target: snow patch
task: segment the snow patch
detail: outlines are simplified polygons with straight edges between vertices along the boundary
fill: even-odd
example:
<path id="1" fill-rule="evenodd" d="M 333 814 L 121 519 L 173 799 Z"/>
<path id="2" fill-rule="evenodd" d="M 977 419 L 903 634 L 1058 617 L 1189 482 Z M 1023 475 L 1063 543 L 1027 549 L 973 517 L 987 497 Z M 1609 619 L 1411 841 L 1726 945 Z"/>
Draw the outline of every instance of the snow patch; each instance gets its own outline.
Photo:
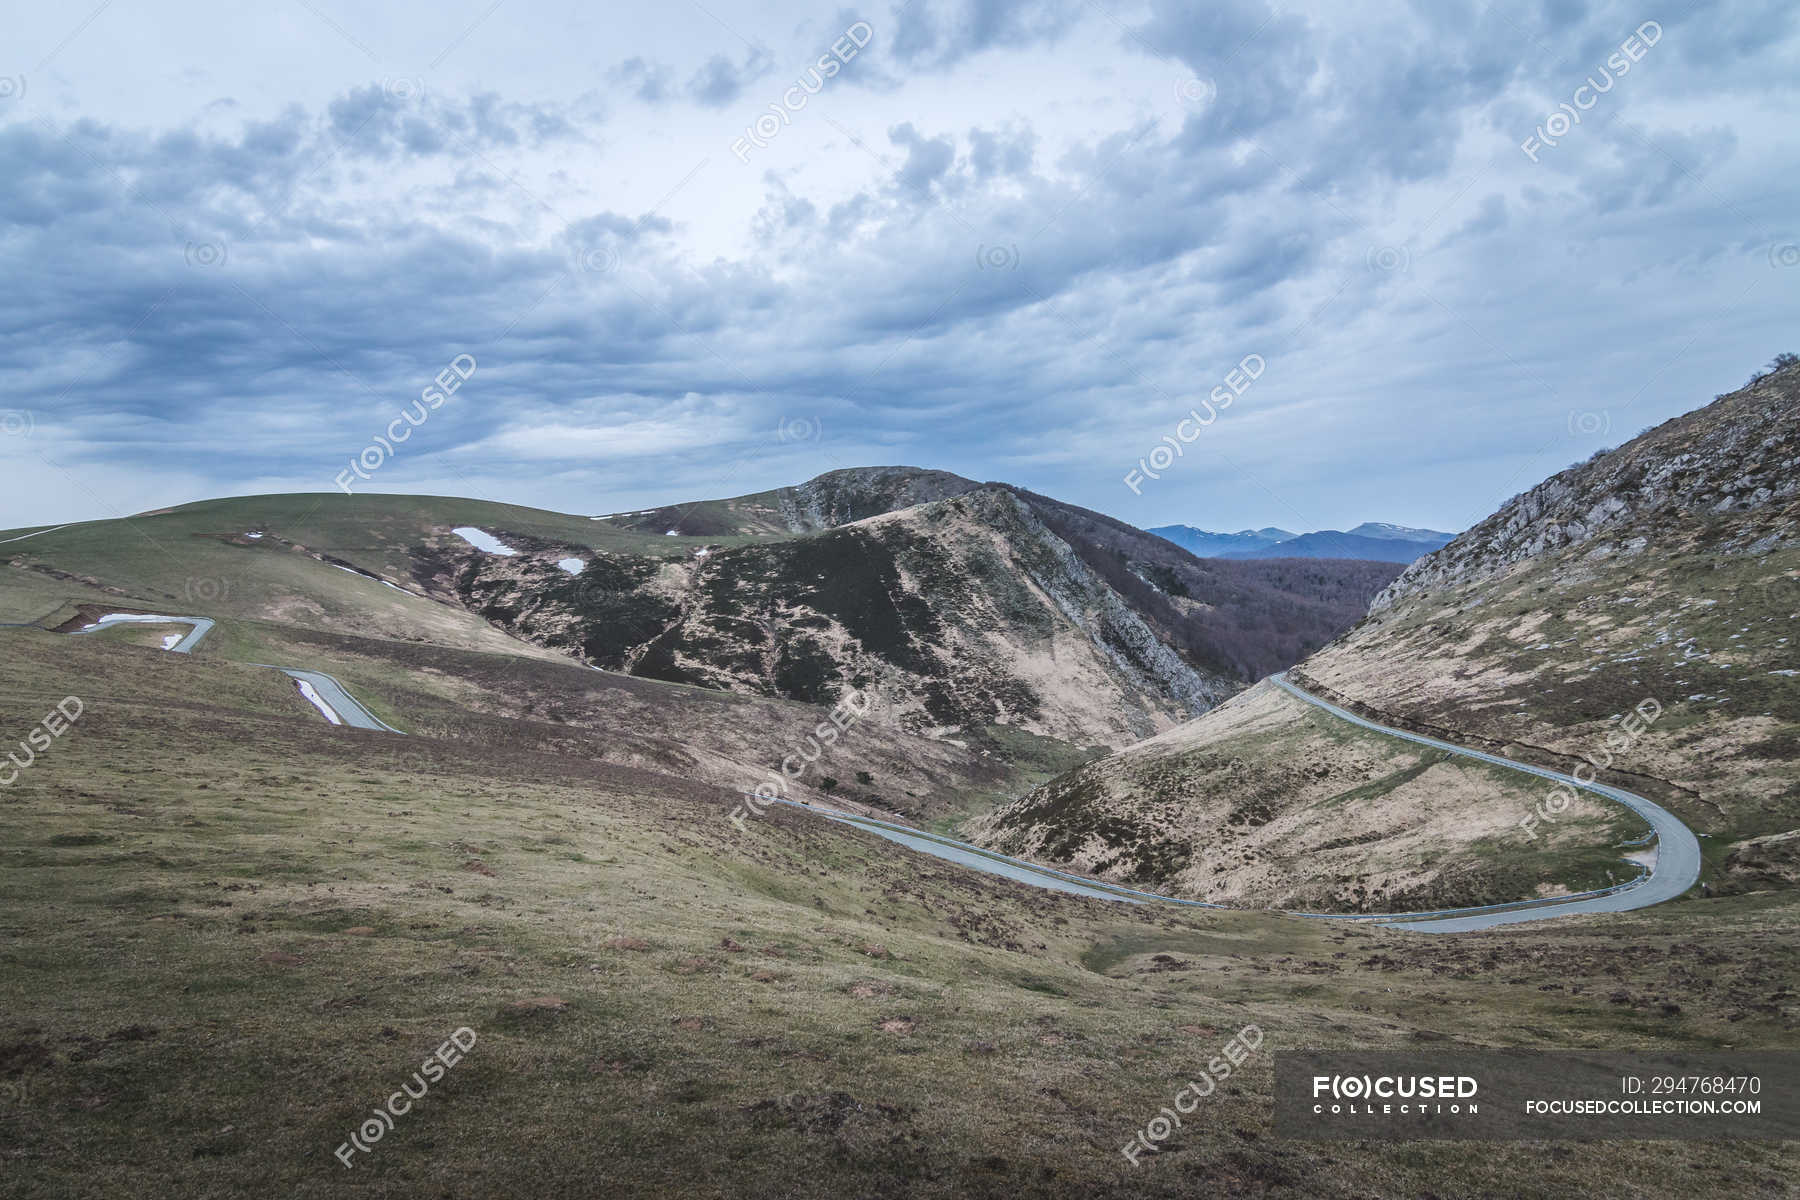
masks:
<path id="1" fill-rule="evenodd" d="M 260 539 L 265 535 L 260 532 L 246 532 L 245 537 L 252 539 Z"/>
<path id="2" fill-rule="evenodd" d="M 557 566 L 564 571 L 571 575 L 579 575 L 585 566 L 584 560 L 573 557 L 568 557 L 557 560 Z"/>
<path id="3" fill-rule="evenodd" d="M 104 615 L 98 620 L 83 627 L 84 632 L 98 629 L 105 625 L 117 623 L 171 623 L 191 625 L 191 622 L 178 617 L 154 614 L 133 614 L 111 613 Z M 186 634 L 177 635 L 177 641 Z"/>
<path id="4" fill-rule="evenodd" d="M 329 723 L 333 725 L 343 725 L 342 719 L 320 695 L 309 681 L 297 678 L 296 682 L 300 694 L 317 708 Z"/>
<path id="5" fill-rule="evenodd" d="M 492 535 L 474 527 L 456 527 L 451 531 L 476 548 L 485 552 L 503 556 L 510 556 L 518 554 L 516 550 L 502 543 Z"/>
<path id="6" fill-rule="evenodd" d="M 178 632 L 166 635 L 162 638 L 161 648 L 165 650 L 170 650 L 181 641 L 184 635 Z"/>

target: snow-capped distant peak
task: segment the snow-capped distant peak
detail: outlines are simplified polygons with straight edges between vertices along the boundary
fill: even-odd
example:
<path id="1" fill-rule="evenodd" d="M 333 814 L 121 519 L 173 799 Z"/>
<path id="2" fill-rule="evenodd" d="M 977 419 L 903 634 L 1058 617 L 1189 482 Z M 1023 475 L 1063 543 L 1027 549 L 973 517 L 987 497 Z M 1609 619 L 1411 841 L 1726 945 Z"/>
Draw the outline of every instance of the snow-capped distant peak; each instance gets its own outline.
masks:
<path id="1" fill-rule="evenodd" d="M 1395 540 L 1425 542 L 1446 542 L 1454 535 L 1434 530 L 1401 526 L 1382 522 L 1365 522 L 1346 532 L 1357 536 Z"/>

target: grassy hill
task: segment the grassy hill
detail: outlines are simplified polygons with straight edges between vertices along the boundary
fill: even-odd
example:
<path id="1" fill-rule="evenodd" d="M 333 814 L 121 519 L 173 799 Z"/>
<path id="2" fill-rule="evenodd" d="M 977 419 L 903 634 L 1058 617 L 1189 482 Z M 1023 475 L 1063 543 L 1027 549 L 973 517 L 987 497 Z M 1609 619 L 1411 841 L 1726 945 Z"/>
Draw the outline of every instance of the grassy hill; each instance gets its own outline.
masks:
<path id="1" fill-rule="evenodd" d="M 451 498 L 297 494 L 208 501 L 116 520 L 85 522 L 0 546 L 7 582 L 0 590 L 0 621 L 49 617 L 48 603 L 84 601 L 209 616 L 272 620 L 303 626 L 512 653 L 538 653 L 465 612 L 381 584 L 380 578 L 418 592 L 412 576 L 418 550 L 453 525 L 511 523 L 562 538 L 586 533 L 598 543 L 642 545 L 651 538 L 604 532 L 580 517 Z"/>
<path id="2" fill-rule="evenodd" d="M 68 693 L 88 700 L 82 717 L 0 800 L 0 1178 L 9 1197 L 173 1195 L 914 1196 L 1466 1195 L 1678 1197 L 1705 1190 L 1780 1194 L 1792 1155 L 1778 1143 L 1596 1143 L 1570 1154 L 1536 1145 L 1298 1143 L 1271 1137 L 1272 1055 L 1287 1049 L 1529 1044 L 1574 1047 L 1794 1046 L 1793 894 L 1688 900 L 1653 912 L 1464 938 L 1429 938 L 1348 924 L 1082 900 L 969 873 L 799 812 L 778 810 L 739 829 L 728 818 L 736 793 L 679 771 L 599 758 L 600 738 L 507 707 L 562 703 L 530 659 L 516 681 L 481 654 L 240 625 L 243 649 L 316 651 L 394 710 L 412 737 L 332 728 L 308 716 L 279 675 L 208 655 L 189 657 L 30 630 L 0 630 L 0 728 L 21 732 Z M 1133 1169 L 1118 1151 L 1244 1023 L 1265 1031 L 1263 1047 L 1164 1148 Z M 334 1153 L 455 1029 L 477 1035 L 466 1056 L 347 1170 Z M 688 691 L 698 706 L 730 705 L 734 698 Z M 625 692 L 668 685 L 607 679 Z"/>
<path id="3" fill-rule="evenodd" d="M 910 467 L 836 470 L 801 485 L 745 496 L 593 518 L 449 497 L 315 494 L 211 500 L 110 521 L 0 535 L 0 559 L 10 584 L 0 619 L 68 623 L 82 604 L 202 615 L 449 648 L 576 662 L 668 682 L 826 705 L 862 689 L 914 732 L 991 744 L 994 728 L 1062 743 L 1061 755 L 1097 744 L 1122 745 L 1216 704 L 1265 665 L 1284 666 L 1340 629 L 1391 575 L 1369 564 L 1334 564 L 1319 570 L 1224 570 L 1119 522 L 1019 490 Z M 517 553 L 481 551 L 454 530 L 478 528 Z"/>
<path id="4" fill-rule="evenodd" d="M 1000 851 L 1208 902 L 1299 911 L 1376 912 L 1429 911 L 1575 893 L 1626 881 L 1636 870 L 1620 860 L 1619 844 L 1644 832 L 1645 824 L 1619 807 L 1584 798 L 1532 839 L 1520 837 L 1516 823 L 1543 803 L 1549 786 L 1514 773 L 1357 728 L 1264 682 L 1197 720 L 1076 768 L 969 824 L 971 838 Z"/>

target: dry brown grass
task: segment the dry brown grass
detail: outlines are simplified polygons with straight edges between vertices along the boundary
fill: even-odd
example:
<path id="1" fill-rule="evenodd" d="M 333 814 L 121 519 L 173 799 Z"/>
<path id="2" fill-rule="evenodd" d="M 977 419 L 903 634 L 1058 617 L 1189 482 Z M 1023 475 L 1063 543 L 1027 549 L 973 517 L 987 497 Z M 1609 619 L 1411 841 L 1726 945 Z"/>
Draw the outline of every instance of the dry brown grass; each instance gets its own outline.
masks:
<path id="1" fill-rule="evenodd" d="M 1439 1045 L 1793 1047 L 1796 1039 L 1794 905 L 1786 895 L 1685 902 L 1644 914 L 1451 940 L 1265 916 L 1126 906 L 1053 894 L 972 874 L 798 812 L 777 811 L 740 834 L 726 818 L 730 795 L 686 780 L 519 746 L 365 733 L 294 720 L 293 699 L 263 671 L 27 636 L 0 659 L 0 727 L 35 721 L 41 697 L 76 692 L 94 701 L 74 732 L 0 800 L 0 1096 L 0 1174 L 7 1196 L 797 1196 L 1634 1196 L 1780 1193 L 1795 1165 L 1782 1147 L 1757 1145 L 1347 1146 L 1278 1142 L 1269 1125 L 1270 1056 L 1284 1048 Z M 1266 1047 L 1167 1149 L 1134 1171 L 1118 1149 L 1222 1039 L 1251 1020 L 1267 1031 Z M 346 1171 L 332 1152 L 454 1030 L 465 1025 L 479 1041 L 376 1148 Z M 477 854 L 492 876 L 461 870 Z"/>

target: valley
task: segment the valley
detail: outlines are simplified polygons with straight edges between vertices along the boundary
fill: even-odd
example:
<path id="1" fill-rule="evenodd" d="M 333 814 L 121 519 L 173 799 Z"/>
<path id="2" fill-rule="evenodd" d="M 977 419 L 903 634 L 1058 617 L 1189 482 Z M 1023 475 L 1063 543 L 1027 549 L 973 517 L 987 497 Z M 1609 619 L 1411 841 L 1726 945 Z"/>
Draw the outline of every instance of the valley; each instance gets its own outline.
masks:
<path id="1" fill-rule="evenodd" d="M 89 700 L 70 737 L 7 794 L 3 1067 L 28 1099 L 5 1115 L 8 1189 L 25 1196 L 162 1183 L 199 1195 L 275 1185 L 301 1196 L 366 1185 L 562 1191 L 835 1194 L 847 1188 L 948 1195 L 998 1194 L 1000 1187 L 1173 1196 L 1212 1182 L 1340 1196 L 1494 1179 L 1519 1196 L 1600 1191 L 1657 1163 L 1673 1178 L 1780 1180 L 1787 1166 L 1779 1146 L 1661 1143 L 1597 1147 L 1547 1164 L 1534 1147 L 1494 1149 L 1475 1176 L 1454 1144 L 1373 1150 L 1351 1167 L 1330 1146 L 1267 1140 L 1268 1060 L 1256 1061 L 1146 1174 L 1118 1158 L 1145 1101 L 1169 1088 L 1173 1067 L 1253 1020 L 1274 1045 L 1613 1044 L 1620 1038 L 1693 1048 L 1790 1040 L 1793 1002 L 1777 998 L 1795 970 L 1790 895 L 1767 892 L 1461 937 L 1425 938 L 1375 925 L 1081 899 L 975 873 L 780 807 L 738 831 L 727 818 L 733 790 L 509 738 L 394 736 L 309 721 L 280 675 L 209 657 L 29 631 L 12 640 L 0 671 L 9 719 L 73 691 Z M 395 1074 L 463 1024 L 481 1037 L 416 1121 L 347 1173 L 329 1156 Z M 1028 1150 L 996 1150 L 997 1131 Z"/>
<path id="2" fill-rule="evenodd" d="M 1358 1150 L 1271 1137 L 1272 1062 L 1259 1051 L 1191 1126 L 1136 1166 L 1118 1152 L 1185 1068 L 1254 1023 L 1270 1050 L 1432 1046 L 1711 1049 L 1797 1044 L 1793 759 L 1794 426 L 1800 374 L 1790 369 L 1557 476 L 1414 565 L 1310 558 L 1205 559 L 1111 518 L 1016 487 L 901 467 L 838 472 L 776 492 L 595 517 L 436 497 L 295 495 L 206 501 L 119 520 L 6 532 L 0 573 L 0 722 L 22 734 L 68 696 L 80 715 L 0 793 L 9 835 L 0 850 L 0 1075 L 27 1099 L 0 1117 L 8 1194 L 48 1197 L 160 1187 L 197 1195 L 396 1188 L 452 1194 L 1113 1195 L 1686 1195 L 1697 1178 L 1779 1194 L 1792 1169 L 1780 1143 L 1600 1143 L 1546 1159 L 1538 1147 L 1372 1142 Z M 412 1122 L 345 1173 L 330 1153 L 399 1071 L 464 1026 L 480 1037 Z"/>

